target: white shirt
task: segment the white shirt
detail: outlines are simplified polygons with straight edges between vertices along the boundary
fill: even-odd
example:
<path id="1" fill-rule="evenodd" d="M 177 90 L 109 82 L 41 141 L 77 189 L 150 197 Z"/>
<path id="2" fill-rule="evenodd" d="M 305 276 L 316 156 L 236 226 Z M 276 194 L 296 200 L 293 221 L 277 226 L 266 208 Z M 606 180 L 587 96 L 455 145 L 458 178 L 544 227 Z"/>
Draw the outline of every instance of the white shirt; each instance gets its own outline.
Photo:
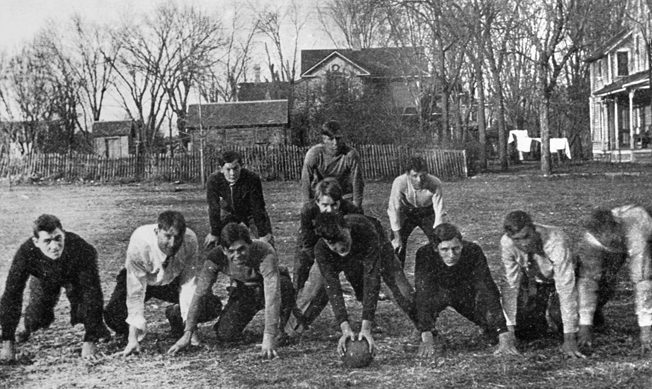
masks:
<path id="1" fill-rule="evenodd" d="M 190 303 L 196 287 L 196 274 L 201 268 L 198 257 L 198 245 L 197 238 L 194 232 L 187 227 L 183 243 L 176 254 L 169 261 L 167 267 L 163 270 L 163 263 L 167 256 L 158 246 L 157 235 L 155 231 L 157 224 L 151 224 L 139 227 L 133 232 L 128 247 L 125 265 L 126 271 L 127 296 L 126 300 L 128 312 L 126 322 L 140 330 L 139 338 L 143 337 L 146 331 L 146 320 L 144 316 L 145 297 L 147 285 L 167 285 L 180 276 L 180 293 L 179 300 L 182 318 L 186 320 Z"/>

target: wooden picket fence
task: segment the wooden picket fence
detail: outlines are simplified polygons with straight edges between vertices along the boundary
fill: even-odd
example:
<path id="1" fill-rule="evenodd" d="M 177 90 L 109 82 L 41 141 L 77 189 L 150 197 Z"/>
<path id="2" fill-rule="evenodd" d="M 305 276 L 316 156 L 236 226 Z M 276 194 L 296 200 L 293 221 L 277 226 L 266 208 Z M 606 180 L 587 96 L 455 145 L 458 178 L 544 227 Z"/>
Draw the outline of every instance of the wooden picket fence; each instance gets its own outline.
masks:
<path id="1" fill-rule="evenodd" d="M 145 155 L 114 159 L 109 159 L 91 154 L 34 154 L 19 158 L 0 157 L 0 178 L 15 177 L 37 180 L 42 179 L 72 181 L 135 181 L 148 180 L 171 181 L 200 181 L 200 157 L 198 153 L 185 153 L 172 156 L 166 155 Z M 462 150 L 419 149 L 402 145 L 355 145 L 361 156 L 364 179 L 383 179 L 392 178 L 402 173 L 409 157 L 418 154 L 426 159 L 430 172 L 444 179 L 463 178 L 467 176 L 466 153 Z M 259 174 L 266 180 L 299 180 L 305 154 L 309 147 L 287 146 L 251 146 L 247 147 L 227 147 L 242 154 L 246 166 Z M 219 156 L 222 150 L 216 150 L 204 155 L 206 176 L 219 169 Z"/>

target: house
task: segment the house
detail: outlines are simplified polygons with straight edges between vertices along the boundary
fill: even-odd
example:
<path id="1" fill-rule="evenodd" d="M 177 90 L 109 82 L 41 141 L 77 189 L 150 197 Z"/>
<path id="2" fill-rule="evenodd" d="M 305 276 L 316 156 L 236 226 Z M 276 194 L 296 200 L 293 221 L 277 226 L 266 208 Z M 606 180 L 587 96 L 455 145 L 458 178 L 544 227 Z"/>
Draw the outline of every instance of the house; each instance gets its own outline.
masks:
<path id="1" fill-rule="evenodd" d="M 589 98 L 590 110 L 590 126 L 591 130 L 593 159 L 617 162 L 652 162 L 652 146 L 650 142 L 652 119 L 649 69 L 650 65 L 646 47 L 645 34 L 633 21 L 627 28 L 616 35 L 589 56 L 586 60 L 590 65 L 590 76 L 591 94 Z M 650 15 L 644 1 L 634 0 L 628 3 L 628 14 L 649 19 Z"/>
<path id="2" fill-rule="evenodd" d="M 327 75 L 337 75 L 352 81 L 355 87 L 373 87 L 375 91 L 383 101 L 392 103 L 397 111 L 405 114 L 414 113 L 420 98 L 420 82 L 427 77 L 427 63 L 422 49 L 409 47 L 385 47 L 381 48 L 301 50 L 301 83 L 303 87 L 311 89 L 325 82 Z"/>
<path id="3" fill-rule="evenodd" d="M 207 146 L 220 146 L 224 145 L 243 146 L 258 144 L 266 145 L 285 144 L 288 137 L 287 131 L 288 123 L 288 100 L 262 100 L 258 101 L 247 101 L 220 103 L 194 104 L 189 106 L 186 129 L 190 137 L 189 149 L 199 146 L 200 134 L 200 125 Z"/>
<path id="4" fill-rule="evenodd" d="M 120 158 L 127 157 L 131 154 L 135 154 L 136 149 L 137 131 L 137 125 L 135 121 L 131 120 L 124 120 L 122 121 L 102 121 L 93 123 L 92 130 L 92 136 L 94 145 L 95 153 L 108 158 Z"/>

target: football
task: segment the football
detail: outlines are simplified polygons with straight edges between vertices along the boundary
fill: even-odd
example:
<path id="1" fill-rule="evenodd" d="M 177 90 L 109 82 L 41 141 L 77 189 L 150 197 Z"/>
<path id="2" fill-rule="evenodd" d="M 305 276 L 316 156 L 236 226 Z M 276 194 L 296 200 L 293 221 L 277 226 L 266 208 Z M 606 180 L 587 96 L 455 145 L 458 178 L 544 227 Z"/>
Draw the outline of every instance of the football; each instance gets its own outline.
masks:
<path id="1" fill-rule="evenodd" d="M 346 351 L 341 358 L 345 366 L 349 368 L 359 368 L 368 366 L 372 362 L 373 357 L 369 350 L 369 345 L 366 339 L 356 340 L 347 339 L 346 344 Z"/>

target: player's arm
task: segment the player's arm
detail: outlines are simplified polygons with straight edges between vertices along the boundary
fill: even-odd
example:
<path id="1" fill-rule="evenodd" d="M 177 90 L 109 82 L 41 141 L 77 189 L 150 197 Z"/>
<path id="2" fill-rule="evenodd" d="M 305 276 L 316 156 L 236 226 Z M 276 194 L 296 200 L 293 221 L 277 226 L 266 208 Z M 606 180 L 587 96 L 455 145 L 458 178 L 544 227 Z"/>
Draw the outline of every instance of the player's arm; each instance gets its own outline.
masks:
<path id="1" fill-rule="evenodd" d="M 433 189 L 432 204 L 435 215 L 435 221 L 433 227 L 437 226 L 443 222 L 443 218 L 445 214 L 444 209 L 442 186 L 441 181 L 435 178 L 433 185 Z"/>
<path id="2" fill-rule="evenodd" d="M 505 283 L 501 294 L 502 300 L 502 306 L 508 328 L 512 333 L 516 324 L 516 317 L 518 293 L 522 275 L 520 265 L 517 261 L 517 252 L 512 241 L 507 235 L 503 235 L 500 242 L 501 248 L 501 260 L 503 264 L 505 272 Z"/>
<path id="3" fill-rule="evenodd" d="M 415 261 L 415 279 L 416 301 L 417 314 L 418 320 L 417 327 L 421 334 L 421 343 L 419 346 L 418 357 L 429 358 L 435 355 L 435 322 L 434 313 L 437 302 L 437 296 L 434 292 L 434 270 L 432 267 L 432 262 L 426 253 L 428 247 L 422 247 L 417 251 Z"/>
<path id="4" fill-rule="evenodd" d="M 300 185 L 301 187 L 302 200 L 305 202 L 311 200 L 312 196 L 312 187 L 311 187 L 314 175 L 315 175 L 315 169 L 317 161 L 316 149 L 312 148 L 308 150 L 305 157 L 302 168 Z"/>
<path id="5" fill-rule="evenodd" d="M 363 194 L 364 186 L 363 175 L 360 160 L 360 155 L 356 150 L 352 150 L 350 157 L 350 168 L 352 184 L 353 198 L 353 202 L 358 208 L 362 209 Z"/>
<path id="6" fill-rule="evenodd" d="M 262 357 L 270 359 L 278 356 L 276 348 L 275 340 L 278 334 L 278 330 L 280 321 L 281 295 L 280 275 L 278 265 L 278 259 L 276 254 L 273 249 L 269 247 L 270 252 L 266 254 L 260 266 L 260 270 L 263 277 L 265 305 L 265 311 L 264 313 L 265 323 L 261 354 Z"/>
<path id="7" fill-rule="evenodd" d="M 272 231 L 271 222 L 266 207 L 261 180 L 258 176 L 252 175 L 252 187 L 250 195 L 250 202 L 251 210 L 258 233 L 258 237 L 260 238 L 269 236 L 271 239 Z"/>
<path id="8" fill-rule="evenodd" d="M 375 347 L 375 343 L 371 331 L 375 315 L 380 287 L 380 243 L 377 236 L 374 233 L 374 239 L 370 242 L 364 258 L 363 293 L 363 301 L 362 324 L 359 339 L 366 338 L 369 345 L 370 352 L 373 354 Z"/>
<path id="9" fill-rule="evenodd" d="M 2 348 L 0 351 L 0 360 L 15 360 L 15 347 L 14 343 L 15 331 L 20 319 L 23 299 L 23 294 L 29 274 L 27 260 L 28 252 L 21 247 L 14 257 L 6 280 L 4 293 L 0 302 L 0 324 L 2 328 Z"/>
<path id="10" fill-rule="evenodd" d="M 128 314 L 126 321 L 129 327 L 128 343 L 123 352 L 124 357 L 136 352 L 140 352 L 140 347 L 139 342 L 145 334 L 146 330 L 146 321 L 144 316 L 145 300 L 145 295 L 147 286 L 146 271 L 144 266 L 145 258 L 149 258 L 149 253 L 145 251 L 141 252 L 129 252 L 128 248 L 127 259 L 125 264 L 126 270 L 126 285 L 127 291 L 126 302 Z"/>
<path id="11" fill-rule="evenodd" d="M 96 352 L 95 344 L 104 334 L 105 328 L 102 315 L 103 296 L 99 274 L 97 259 L 97 252 L 94 247 L 84 241 L 78 252 L 77 282 L 82 291 L 83 299 L 82 303 L 86 310 L 84 317 L 85 334 L 82 347 L 82 358 L 87 359 L 91 359 L 95 358 Z"/>
<path id="12" fill-rule="evenodd" d="M 402 182 L 404 175 L 402 175 L 394 179 L 394 180 L 391 188 L 387 211 L 389 219 L 390 227 L 393 232 L 393 237 L 391 242 L 394 249 L 397 252 L 404 249 L 402 246 L 402 241 L 400 236 L 401 224 L 401 210 Z"/>

